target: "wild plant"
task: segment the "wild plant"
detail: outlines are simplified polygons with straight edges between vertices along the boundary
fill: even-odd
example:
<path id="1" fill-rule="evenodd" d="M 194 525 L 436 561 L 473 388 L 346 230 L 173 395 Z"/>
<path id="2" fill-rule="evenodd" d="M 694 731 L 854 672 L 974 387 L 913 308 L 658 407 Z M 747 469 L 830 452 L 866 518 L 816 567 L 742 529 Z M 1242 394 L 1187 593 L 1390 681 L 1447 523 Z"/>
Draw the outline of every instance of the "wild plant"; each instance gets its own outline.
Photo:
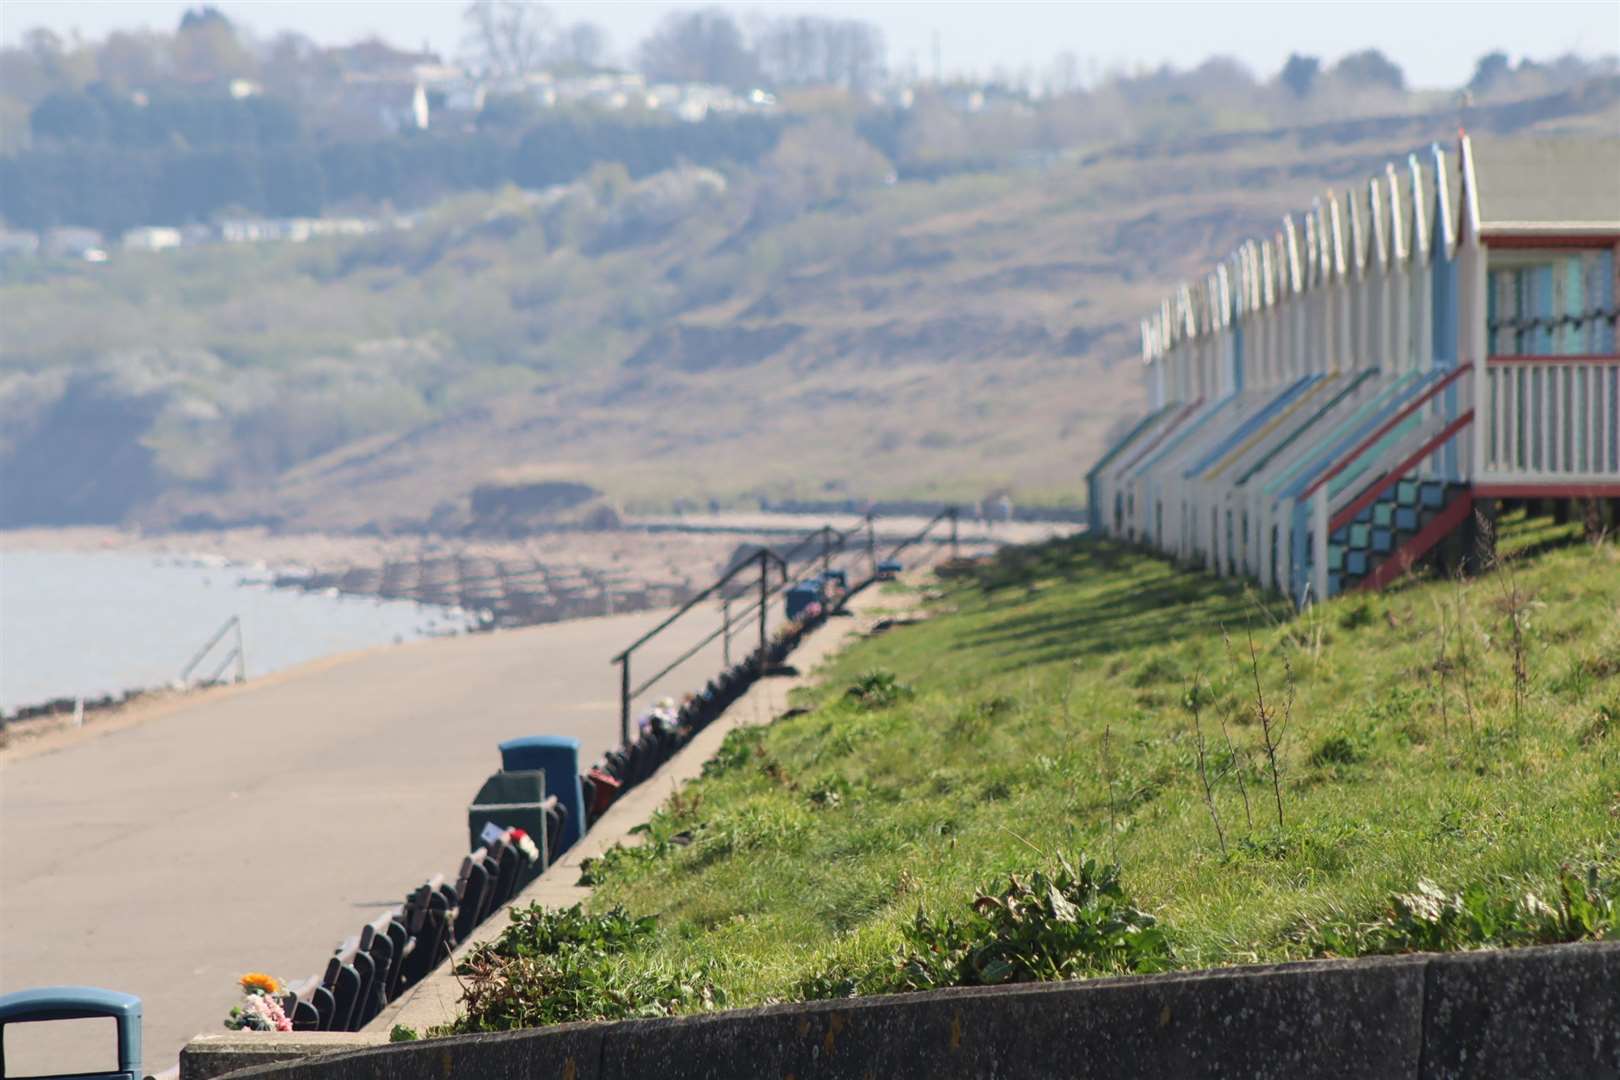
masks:
<path id="1" fill-rule="evenodd" d="M 1196 762 L 1206 807 L 1212 819 L 1223 858 L 1228 854 L 1224 831 L 1213 795 L 1207 761 L 1206 743 L 1201 724 L 1202 690 L 1202 672 L 1195 675 L 1193 683 L 1185 698 L 1185 703 L 1192 717 Z"/>

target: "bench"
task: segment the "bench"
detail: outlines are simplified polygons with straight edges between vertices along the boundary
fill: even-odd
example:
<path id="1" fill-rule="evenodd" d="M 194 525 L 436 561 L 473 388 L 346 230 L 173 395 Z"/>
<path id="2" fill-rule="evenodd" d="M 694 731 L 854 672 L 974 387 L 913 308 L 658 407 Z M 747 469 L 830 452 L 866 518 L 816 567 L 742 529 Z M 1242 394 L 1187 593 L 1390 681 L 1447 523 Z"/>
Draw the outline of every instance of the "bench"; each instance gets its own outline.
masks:
<path id="1" fill-rule="evenodd" d="M 451 932 L 452 904 L 444 894 L 444 875 L 438 874 L 410 893 L 401 912 L 401 918 L 414 941 L 414 948 L 402 963 L 399 984 L 401 990 L 413 985 L 426 975 L 447 952 L 448 937 Z"/>
<path id="2" fill-rule="evenodd" d="M 353 948 L 345 956 L 345 947 L 341 946 L 329 960 L 322 978 L 322 984 L 331 996 L 333 1003 L 332 1014 L 324 1030 L 345 1031 L 354 1030 L 351 1023 L 360 994 L 362 979 L 354 963 L 353 951 L 359 946 L 356 938 Z"/>
<path id="3" fill-rule="evenodd" d="M 281 1007 L 291 1022 L 295 1031 L 327 1030 L 334 1007 L 333 996 L 322 984 L 321 978 L 312 976 L 298 985 L 288 985 L 280 1000 Z"/>
<path id="4" fill-rule="evenodd" d="M 374 966 L 374 975 L 362 999 L 363 1022 L 368 1022 L 398 994 L 400 968 L 414 944 L 401 922 L 396 909 L 384 912 L 362 927 L 359 939 L 359 951 L 371 955 Z"/>
<path id="5" fill-rule="evenodd" d="M 371 998 L 376 969 L 374 957 L 368 951 L 361 949 L 359 936 L 347 938 L 338 948 L 337 958 L 354 970 L 357 979 L 352 1000 L 349 1004 L 345 1026 L 333 1030 L 359 1031 L 371 1017 L 367 1003 Z"/>
<path id="6" fill-rule="evenodd" d="M 479 848 L 464 858 L 455 889 L 459 902 L 453 925 L 456 944 L 466 941 L 475 927 L 481 922 L 490 899 L 491 879 L 487 862 L 487 849 Z"/>

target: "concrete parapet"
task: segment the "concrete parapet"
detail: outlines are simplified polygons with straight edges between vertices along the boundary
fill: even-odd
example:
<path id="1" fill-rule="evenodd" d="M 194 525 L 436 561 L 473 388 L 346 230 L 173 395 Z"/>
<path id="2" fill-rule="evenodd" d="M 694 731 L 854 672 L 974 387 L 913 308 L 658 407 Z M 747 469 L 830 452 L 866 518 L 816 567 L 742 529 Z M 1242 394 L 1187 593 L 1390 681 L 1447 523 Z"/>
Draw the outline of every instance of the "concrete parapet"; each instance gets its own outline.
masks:
<path id="1" fill-rule="evenodd" d="M 387 1034 L 336 1032 L 305 1032 L 291 1033 L 233 1031 L 195 1036 L 181 1049 L 178 1080 L 211 1080 L 232 1071 L 362 1048 L 387 1045 Z"/>
<path id="2" fill-rule="evenodd" d="M 1594 943 L 1507 951 L 1306 963 L 985 989 L 973 988 L 770 1007 L 660 1020 L 580 1025 L 404 1044 L 253 1068 L 231 1076 L 296 1080 L 407 1080 L 445 1076 L 512 1077 L 564 1076 L 587 1080 L 656 1076 L 663 1080 L 736 1080 L 792 1076 L 802 1080 L 980 1078 L 1288 1077 L 1489 1078 L 1559 1077 L 1620 1078 L 1620 943 Z"/>
<path id="3" fill-rule="evenodd" d="M 1424 1005 L 1425 1050 L 1422 1080 L 1458 1080 L 1481 1076 L 1520 1077 L 1620 1077 L 1620 942 L 1576 944 L 1530 949 L 1473 952 L 1436 958 L 1427 965 Z"/>

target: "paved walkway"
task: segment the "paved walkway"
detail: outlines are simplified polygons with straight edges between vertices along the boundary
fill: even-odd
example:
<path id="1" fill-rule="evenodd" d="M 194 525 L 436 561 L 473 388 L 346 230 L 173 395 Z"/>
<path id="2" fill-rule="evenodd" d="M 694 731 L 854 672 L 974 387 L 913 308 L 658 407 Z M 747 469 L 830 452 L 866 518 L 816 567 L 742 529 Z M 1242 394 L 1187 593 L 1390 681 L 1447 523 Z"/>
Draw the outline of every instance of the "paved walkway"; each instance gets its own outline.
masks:
<path id="1" fill-rule="evenodd" d="M 453 873 L 467 849 L 465 807 L 486 775 L 499 767 L 497 741 L 539 732 L 576 736 L 588 761 L 617 740 L 617 671 L 607 659 L 667 614 L 647 612 L 383 648 L 339 663 L 320 663 L 226 694 L 183 703 L 146 721 L 0 766 L 0 992 L 45 984 L 82 983 L 133 992 L 145 1002 L 145 1067 L 154 1072 L 169 1067 L 188 1036 L 219 1029 L 243 971 L 261 970 L 296 980 L 318 972 L 337 943 L 434 872 Z M 684 633 L 670 632 L 638 656 L 639 675 L 652 673 L 718 624 L 717 614 L 694 612 Z M 720 669 L 718 642 L 648 694 L 679 693 Z M 48 1063 L 8 1059 L 8 1069 L 22 1074 Z"/>
<path id="2" fill-rule="evenodd" d="M 676 790 L 700 776 L 705 763 L 713 757 L 727 734 L 740 727 L 770 723 L 788 709 L 791 691 L 815 683 L 817 667 L 856 637 L 870 632 L 883 617 L 914 605 L 913 597 L 885 595 L 875 586 L 854 597 L 849 605 L 850 616 L 830 619 L 806 639 L 787 661 L 797 674 L 771 676 L 757 681 L 717 719 L 700 732 L 649 779 L 625 793 L 562 858 L 512 900 L 510 907 L 539 903 L 550 908 L 567 907 L 586 900 L 592 890 L 578 884 L 584 862 L 621 843 L 633 846 L 642 839 L 631 831 L 645 822 Z M 460 987 L 448 964 L 443 964 L 394 1002 L 367 1026 L 366 1033 L 374 1037 L 385 1035 L 397 1023 L 422 1031 L 452 1022 L 460 1012 Z M 487 918 L 456 951 L 458 958 L 470 952 L 478 942 L 495 939 L 510 923 L 502 913 Z"/>

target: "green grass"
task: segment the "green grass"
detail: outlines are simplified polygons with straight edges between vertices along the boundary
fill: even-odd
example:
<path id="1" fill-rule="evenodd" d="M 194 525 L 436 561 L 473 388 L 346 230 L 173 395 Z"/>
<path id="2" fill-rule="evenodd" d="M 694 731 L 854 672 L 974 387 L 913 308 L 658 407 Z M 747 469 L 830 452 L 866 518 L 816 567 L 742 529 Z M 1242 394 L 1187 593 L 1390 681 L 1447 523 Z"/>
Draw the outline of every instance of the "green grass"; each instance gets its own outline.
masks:
<path id="1" fill-rule="evenodd" d="M 1428 938 L 1367 929 L 1396 922 L 1422 881 L 1451 896 L 1472 889 L 1476 908 L 1509 911 L 1528 889 L 1547 899 L 1592 868 L 1609 879 L 1620 869 L 1620 549 L 1574 541 L 1571 528 L 1509 521 L 1502 550 L 1528 549 L 1512 570 L 1522 595 L 1528 677 L 1523 706 L 1515 720 L 1507 576 L 1408 584 L 1381 595 L 1343 597 L 1293 619 L 1249 591 L 1112 543 L 1077 540 L 1013 550 L 930 593 L 933 618 L 859 642 L 832 661 L 796 716 L 733 734 L 706 774 L 658 813 L 641 848 L 615 851 L 589 869 L 597 887 L 589 907 L 657 916 L 657 928 L 622 964 L 709 972 L 721 1001 L 744 1005 L 854 989 L 887 988 L 919 920 L 966 916 L 976 894 L 1004 890 L 1008 874 L 1054 868 L 1059 855 L 1119 864 L 1123 892 L 1164 931 L 1175 967 L 1202 967 L 1401 947 Z M 1248 649 L 1251 633 L 1265 703 L 1280 731 L 1278 796 L 1266 763 Z M 1556 938 L 1563 930 L 1494 934 L 1477 930 L 1434 935 L 1456 946 Z M 1202 792 L 1190 701 L 1197 700 L 1222 844 Z"/>

